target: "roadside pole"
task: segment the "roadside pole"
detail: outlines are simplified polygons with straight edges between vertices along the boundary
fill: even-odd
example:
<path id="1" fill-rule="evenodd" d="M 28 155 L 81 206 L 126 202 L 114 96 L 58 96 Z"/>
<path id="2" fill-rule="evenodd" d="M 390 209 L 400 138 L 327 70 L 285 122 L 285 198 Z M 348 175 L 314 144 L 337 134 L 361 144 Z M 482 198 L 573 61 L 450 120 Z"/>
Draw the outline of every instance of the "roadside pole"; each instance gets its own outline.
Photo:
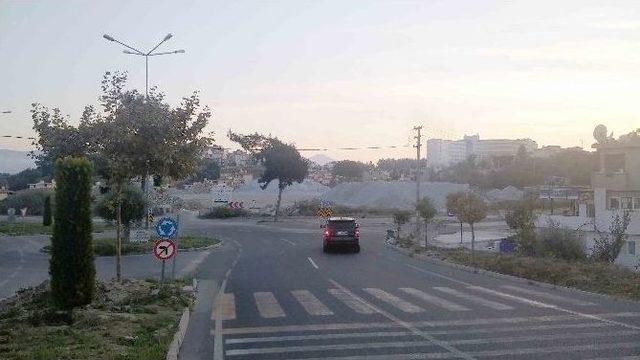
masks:
<path id="1" fill-rule="evenodd" d="M 163 284 L 164 284 L 165 268 L 165 260 L 162 260 L 161 273 L 160 283 Z"/>
<path id="2" fill-rule="evenodd" d="M 172 266 L 171 275 L 172 280 L 175 280 L 175 273 L 176 265 L 179 249 L 179 240 L 181 229 L 181 209 L 178 209 L 177 220 L 177 229 L 175 237 L 175 242 L 176 252 L 173 258 Z"/>
<path id="3" fill-rule="evenodd" d="M 420 200 L 420 184 L 421 170 L 420 161 L 421 155 L 420 157 L 421 141 L 421 133 L 422 125 L 412 128 L 417 131 L 417 135 L 415 137 L 417 141 L 415 146 L 416 148 L 417 161 L 416 166 L 416 207 L 415 211 L 416 223 L 416 239 L 419 243 L 421 236 L 421 229 L 420 218 L 419 213 L 417 209 L 417 205 Z"/>

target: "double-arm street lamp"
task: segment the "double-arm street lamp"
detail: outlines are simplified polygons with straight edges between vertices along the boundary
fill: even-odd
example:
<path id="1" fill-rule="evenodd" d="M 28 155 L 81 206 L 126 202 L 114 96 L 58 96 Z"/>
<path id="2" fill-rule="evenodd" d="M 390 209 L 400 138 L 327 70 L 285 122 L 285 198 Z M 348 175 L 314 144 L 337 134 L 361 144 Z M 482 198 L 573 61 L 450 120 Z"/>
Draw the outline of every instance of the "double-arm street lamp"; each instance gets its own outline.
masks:
<path id="1" fill-rule="evenodd" d="M 165 42 L 172 38 L 173 35 L 169 33 L 165 36 L 161 42 L 160 42 L 148 52 L 143 52 L 114 38 L 107 34 L 102 35 L 106 40 L 117 43 L 127 48 L 128 49 L 123 50 L 123 53 L 131 55 L 141 56 L 145 57 L 145 96 L 148 97 L 148 64 L 150 56 L 155 56 L 175 54 L 185 53 L 185 50 L 179 50 L 160 52 L 153 52 L 156 50 Z"/>

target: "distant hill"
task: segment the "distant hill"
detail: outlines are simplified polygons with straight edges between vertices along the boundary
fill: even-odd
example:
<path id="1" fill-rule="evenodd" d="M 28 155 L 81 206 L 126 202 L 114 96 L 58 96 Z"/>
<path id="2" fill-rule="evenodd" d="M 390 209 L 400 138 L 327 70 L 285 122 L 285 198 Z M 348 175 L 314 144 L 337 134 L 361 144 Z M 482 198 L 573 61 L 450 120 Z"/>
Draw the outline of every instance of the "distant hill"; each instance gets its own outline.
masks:
<path id="1" fill-rule="evenodd" d="M 0 149 L 0 173 L 7 173 L 14 174 L 28 168 L 34 168 L 35 164 L 34 160 L 28 157 L 28 151 L 20 151 L 4 149 Z"/>
<path id="2" fill-rule="evenodd" d="M 335 160 L 325 155 L 321 154 L 316 154 L 309 157 L 309 160 L 319 165 L 325 165 L 331 162 L 334 162 Z"/>

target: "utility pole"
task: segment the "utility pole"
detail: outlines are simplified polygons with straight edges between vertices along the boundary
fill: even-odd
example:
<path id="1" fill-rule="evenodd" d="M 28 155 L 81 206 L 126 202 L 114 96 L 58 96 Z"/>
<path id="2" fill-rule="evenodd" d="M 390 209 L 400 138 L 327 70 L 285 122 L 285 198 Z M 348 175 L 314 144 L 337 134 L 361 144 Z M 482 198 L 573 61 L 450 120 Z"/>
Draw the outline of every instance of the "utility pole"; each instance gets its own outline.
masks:
<path id="1" fill-rule="evenodd" d="M 421 135 L 422 125 L 418 126 L 414 126 L 413 130 L 417 131 L 417 135 L 415 137 L 416 141 L 416 145 L 414 146 L 416 149 L 417 162 L 416 167 L 416 205 L 417 205 L 420 200 L 420 190 L 421 166 L 420 161 L 421 159 L 420 152 L 422 144 L 421 143 Z M 419 213 L 416 206 L 415 212 L 416 218 L 416 239 L 420 239 L 421 230 Z"/>

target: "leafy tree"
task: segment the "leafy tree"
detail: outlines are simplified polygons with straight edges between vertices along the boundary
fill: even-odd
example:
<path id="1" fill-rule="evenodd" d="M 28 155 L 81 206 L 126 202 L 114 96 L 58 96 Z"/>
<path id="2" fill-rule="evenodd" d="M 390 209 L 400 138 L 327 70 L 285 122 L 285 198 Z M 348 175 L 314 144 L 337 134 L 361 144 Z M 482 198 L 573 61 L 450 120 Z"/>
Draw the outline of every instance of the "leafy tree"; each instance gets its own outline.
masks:
<path id="1" fill-rule="evenodd" d="M 132 224 L 143 219 L 145 215 L 145 211 L 147 200 L 142 190 L 134 186 L 128 185 L 123 190 L 121 198 L 121 220 L 124 230 L 124 237 L 128 242 L 131 226 Z M 116 213 L 118 206 L 118 193 L 110 192 L 101 197 L 98 201 L 95 208 L 96 213 L 105 220 L 112 221 L 116 221 L 118 214 Z"/>
<path id="2" fill-rule="evenodd" d="M 488 211 L 488 207 L 485 201 L 475 194 L 470 192 L 462 192 L 462 193 L 452 196 L 451 204 L 456 216 L 460 222 L 469 224 L 471 230 L 472 238 L 471 246 L 472 252 L 472 262 L 475 267 L 475 231 L 474 227 L 475 223 L 482 221 L 487 215 Z"/>
<path id="3" fill-rule="evenodd" d="M 283 190 L 295 182 L 302 183 L 307 175 L 308 171 L 309 161 L 301 156 L 294 145 L 285 144 L 276 138 L 268 137 L 258 134 L 242 135 L 229 132 L 229 138 L 233 141 L 239 143 L 243 148 L 251 153 L 265 168 L 264 172 L 258 180 L 262 189 L 266 189 L 272 180 L 278 180 L 278 193 L 274 221 L 278 220 Z"/>
<path id="4" fill-rule="evenodd" d="M 530 199 L 526 199 L 510 205 L 505 214 L 505 220 L 508 226 L 516 232 L 518 251 L 529 256 L 536 256 L 536 242 L 535 225 L 536 215 L 534 211 L 535 203 Z"/>
<path id="5" fill-rule="evenodd" d="M 16 192 L 12 195 L 1 201 L 1 212 L 5 214 L 7 209 L 12 208 L 16 209 L 18 211 L 23 208 L 27 208 L 28 215 L 43 215 L 44 205 L 46 197 L 51 194 L 51 190 L 37 189 L 24 189 Z"/>
<path id="6" fill-rule="evenodd" d="M 92 241 L 91 197 L 91 185 L 92 169 L 91 164 L 87 159 L 66 157 L 55 162 L 55 176 L 57 187 L 55 194 L 55 206 L 51 256 L 50 263 L 51 291 L 54 302 L 61 308 L 67 310 L 90 303 L 95 292 L 95 268 Z"/>
<path id="7" fill-rule="evenodd" d="M 51 198 L 51 195 L 47 195 L 44 201 L 43 220 L 43 226 L 50 226 L 52 222 Z"/>
<path id="8" fill-rule="evenodd" d="M 428 244 L 428 225 L 431 221 L 437 214 L 437 211 L 429 197 L 423 197 L 416 205 L 416 209 L 418 213 L 423 220 L 425 225 L 425 249 Z"/>
<path id="9" fill-rule="evenodd" d="M 9 190 L 15 191 L 27 189 L 29 184 L 35 183 L 41 180 L 47 180 L 51 177 L 43 175 L 43 173 L 40 168 L 34 169 L 29 168 L 12 175 L 7 174 L 3 177 L 2 182 L 7 186 Z"/>
<path id="10" fill-rule="evenodd" d="M 598 236 L 595 241 L 591 256 L 594 260 L 612 263 L 616 260 L 627 238 L 627 230 L 631 219 L 629 211 L 625 211 L 622 216 L 616 212 L 612 217 L 609 227 L 609 233 L 604 233 L 596 229 Z"/>
<path id="11" fill-rule="evenodd" d="M 393 213 L 393 219 L 394 223 L 396 226 L 396 241 L 400 239 L 400 234 L 402 225 L 406 224 L 410 220 L 411 216 L 411 212 L 404 210 L 398 210 Z"/>
<path id="12" fill-rule="evenodd" d="M 198 169 L 194 178 L 195 181 L 203 181 L 206 179 L 211 180 L 215 180 L 219 179 L 220 175 L 220 168 L 216 160 L 210 159 L 204 159 Z"/>
<path id="13" fill-rule="evenodd" d="M 334 163 L 332 170 L 332 174 L 337 177 L 344 179 L 346 181 L 362 181 L 364 173 L 367 169 L 367 164 L 361 162 L 349 160 L 344 160 Z"/>

